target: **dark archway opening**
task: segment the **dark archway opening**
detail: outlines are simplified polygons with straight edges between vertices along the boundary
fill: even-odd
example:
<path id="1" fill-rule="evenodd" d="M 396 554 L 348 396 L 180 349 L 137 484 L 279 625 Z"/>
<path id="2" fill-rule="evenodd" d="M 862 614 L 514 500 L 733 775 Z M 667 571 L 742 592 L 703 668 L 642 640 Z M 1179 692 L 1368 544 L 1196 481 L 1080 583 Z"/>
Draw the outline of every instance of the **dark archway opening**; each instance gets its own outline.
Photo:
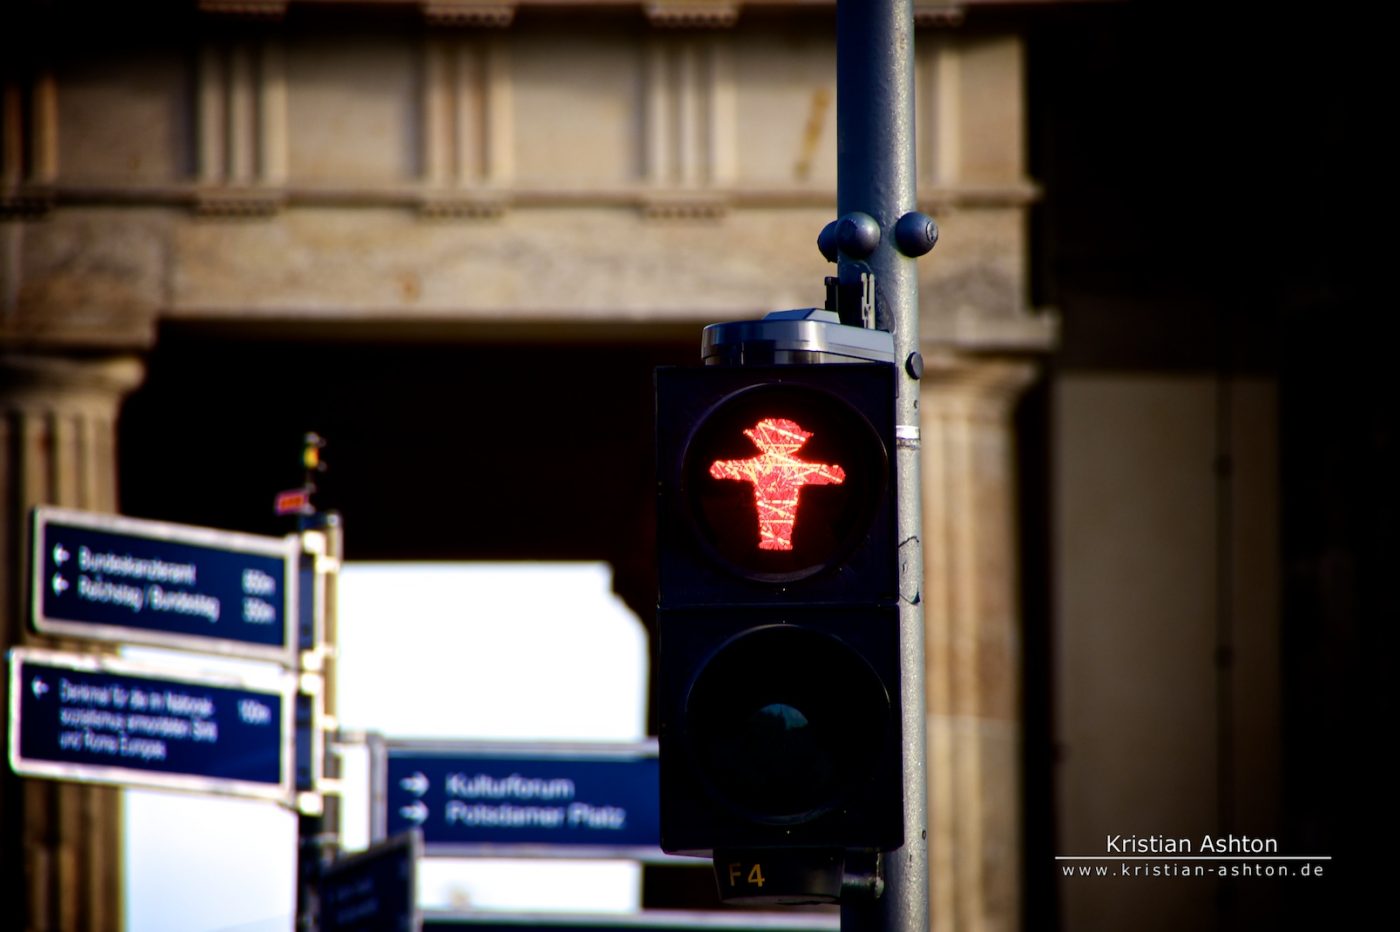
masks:
<path id="1" fill-rule="evenodd" d="M 654 366 L 698 362 L 698 327 L 649 339 L 592 339 L 567 345 L 518 336 L 510 342 L 487 338 L 386 340 L 300 332 L 289 337 L 228 327 L 171 325 L 162 328 L 144 386 L 126 403 L 120 427 L 120 494 L 125 514 L 265 534 L 285 533 L 289 524 L 272 513 L 275 493 L 301 484 L 300 439 L 310 429 L 325 437 L 327 470 L 318 479 L 317 506 L 342 512 L 348 558 L 354 560 L 606 560 L 615 567 L 618 594 L 648 623 L 655 604 L 652 376 Z"/>

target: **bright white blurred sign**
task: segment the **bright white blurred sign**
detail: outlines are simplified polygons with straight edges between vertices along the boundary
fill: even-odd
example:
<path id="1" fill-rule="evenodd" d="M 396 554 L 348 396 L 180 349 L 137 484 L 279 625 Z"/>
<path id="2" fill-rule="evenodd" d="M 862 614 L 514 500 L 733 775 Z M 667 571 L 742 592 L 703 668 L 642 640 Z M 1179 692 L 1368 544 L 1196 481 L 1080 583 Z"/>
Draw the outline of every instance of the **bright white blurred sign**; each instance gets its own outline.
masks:
<path id="1" fill-rule="evenodd" d="M 644 736 L 647 656 L 645 633 L 636 618 L 613 593 L 607 564 L 349 564 L 343 566 L 339 592 L 338 681 L 340 727 L 414 738 L 633 741 Z M 294 907 L 295 817 L 266 803 L 127 791 L 127 928 L 148 930 L 259 930 L 289 928 Z M 432 859 L 420 870 L 420 900 L 426 906 L 585 911 L 628 911 L 639 907 L 641 869 L 630 863 L 503 862 Z M 367 844 L 368 805 L 363 754 L 346 759 L 345 842 L 352 848 Z"/>

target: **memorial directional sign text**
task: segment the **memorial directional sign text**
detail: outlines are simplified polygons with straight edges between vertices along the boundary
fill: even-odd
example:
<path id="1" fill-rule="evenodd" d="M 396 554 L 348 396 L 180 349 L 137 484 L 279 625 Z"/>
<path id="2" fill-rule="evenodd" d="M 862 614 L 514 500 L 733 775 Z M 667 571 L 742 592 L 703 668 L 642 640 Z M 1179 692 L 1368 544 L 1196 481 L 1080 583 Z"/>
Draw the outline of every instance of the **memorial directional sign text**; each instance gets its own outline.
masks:
<path id="1" fill-rule="evenodd" d="M 22 775 L 212 792 L 288 801 L 291 797 L 293 760 L 291 709 L 295 678 L 286 673 L 261 677 L 201 676 L 151 668 L 107 657 L 18 648 L 10 651 L 9 761 L 13 770 Z"/>
<path id="2" fill-rule="evenodd" d="M 38 508 L 34 514 L 33 595 L 34 627 L 44 633 L 128 642 L 140 642 L 282 660 L 290 658 L 289 631 L 294 614 L 296 539 L 266 537 L 54 508 Z"/>
<path id="3" fill-rule="evenodd" d="M 659 859 L 659 775 L 654 743 L 631 745 L 489 745 L 460 742 L 426 743 L 389 742 L 376 751 L 375 778 L 381 791 L 374 795 L 384 803 L 375 818 L 377 838 L 411 828 L 421 828 L 428 854 L 508 853 L 506 849 L 527 849 L 538 854 Z"/>

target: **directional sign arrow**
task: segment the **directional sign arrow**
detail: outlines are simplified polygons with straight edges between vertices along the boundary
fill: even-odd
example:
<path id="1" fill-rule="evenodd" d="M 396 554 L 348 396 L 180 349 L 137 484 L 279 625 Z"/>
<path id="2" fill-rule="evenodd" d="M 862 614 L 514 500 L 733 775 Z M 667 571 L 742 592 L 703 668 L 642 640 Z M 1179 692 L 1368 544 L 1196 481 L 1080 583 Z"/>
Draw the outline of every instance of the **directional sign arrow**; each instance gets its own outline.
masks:
<path id="1" fill-rule="evenodd" d="M 65 549 L 61 543 L 56 543 L 52 550 L 53 559 L 56 565 L 61 566 L 70 558 L 71 554 Z"/>
<path id="2" fill-rule="evenodd" d="M 41 698 L 50 688 L 42 679 L 36 676 L 31 683 L 31 689 L 36 699 Z"/>
<path id="3" fill-rule="evenodd" d="M 51 586 L 55 595 L 60 595 L 70 587 L 70 583 L 56 572 L 51 579 Z"/>
<path id="4" fill-rule="evenodd" d="M 427 818 L 429 814 L 429 809 L 421 800 L 417 800 L 409 806 L 401 807 L 400 813 L 404 818 L 417 825 L 421 825 Z"/>
<path id="5" fill-rule="evenodd" d="M 429 780 L 427 776 L 419 770 L 411 775 L 400 780 L 400 786 L 404 789 L 412 793 L 416 796 L 421 797 L 429 788 Z"/>

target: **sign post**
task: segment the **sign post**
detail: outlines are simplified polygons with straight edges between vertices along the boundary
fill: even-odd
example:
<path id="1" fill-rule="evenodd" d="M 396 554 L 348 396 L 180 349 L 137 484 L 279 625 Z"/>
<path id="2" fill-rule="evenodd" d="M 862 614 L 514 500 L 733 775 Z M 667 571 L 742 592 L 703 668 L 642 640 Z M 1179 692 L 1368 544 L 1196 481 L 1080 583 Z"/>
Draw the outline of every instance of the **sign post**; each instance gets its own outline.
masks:
<path id="1" fill-rule="evenodd" d="M 334 580 L 340 557 L 339 519 L 333 514 L 303 514 L 300 533 L 278 538 L 41 506 L 32 513 L 31 621 L 38 634 L 128 644 L 142 644 L 277 663 L 278 673 L 222 676 L 131 664 L 105 654 L 82 655 L 21 648 L 10 651 L 9 762 L 15 773 L 28 776 L 261 797 L 279 802 L 298 813 L 297 925 L 307 930 L 317 929 L 319 881 L 338 832 L 338 811 L 325 797 L 336 792 L 337 770 L 323 733 L 334 701 Z M 309 446 L 320 439 L 308 434 L 307 468 L 320 463 Z"/>

